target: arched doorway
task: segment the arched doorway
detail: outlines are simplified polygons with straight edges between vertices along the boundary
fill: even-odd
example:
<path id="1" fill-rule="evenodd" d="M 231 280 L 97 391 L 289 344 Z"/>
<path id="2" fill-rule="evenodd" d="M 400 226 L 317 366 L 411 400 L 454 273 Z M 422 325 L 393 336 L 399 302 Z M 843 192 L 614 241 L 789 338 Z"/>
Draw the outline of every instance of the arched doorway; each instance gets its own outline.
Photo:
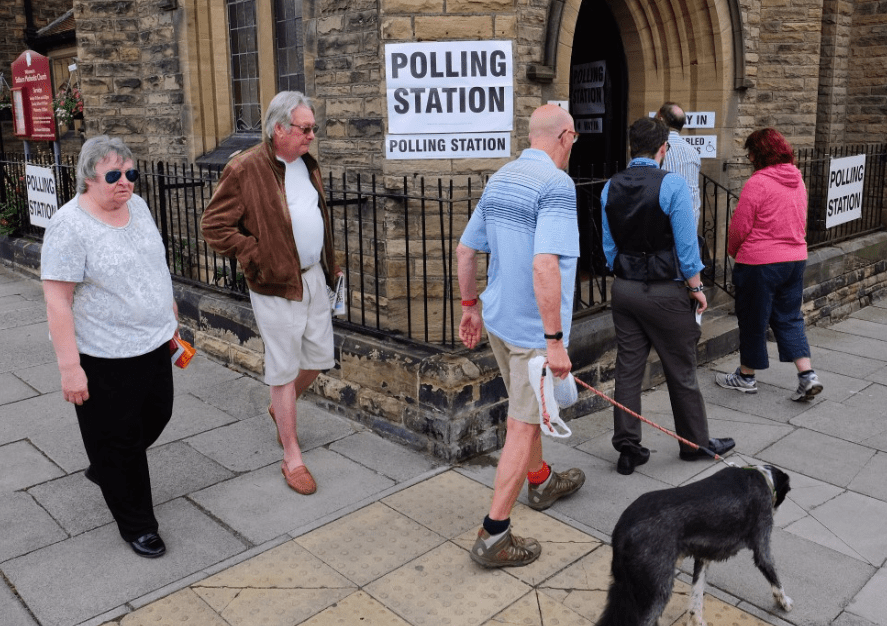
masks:
<path id="1" fill-rule="evenodd" d="M 600 254 L 600 194 L 606 179 L 625 167 L 626 156 L 628 75 L 626 59 L 619 26 L 606 3 L 599 1 L 584 1 L 581 6 L 575 26 L 571 59 L 570 84 L 570 109 L 580 136 L 571 154 L 569 172 L 576 182 L 581 246 L 580 271 L 591 275 L 600 274 L 605 261 Z"/>

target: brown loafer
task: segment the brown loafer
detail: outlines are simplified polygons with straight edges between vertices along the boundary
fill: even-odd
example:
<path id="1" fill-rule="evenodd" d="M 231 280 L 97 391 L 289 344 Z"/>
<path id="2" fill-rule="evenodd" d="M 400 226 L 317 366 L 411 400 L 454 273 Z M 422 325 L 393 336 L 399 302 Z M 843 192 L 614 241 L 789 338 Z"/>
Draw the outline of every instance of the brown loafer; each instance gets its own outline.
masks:
<path id="1" fill-rule="evenodd" d="M 312 475 L 305 465 L 301 465 L 291 471 L 287 470 L 286 462 L 284 461 L 280 467 L 289 487 L 303 495 L 309 495 L 315 493 L 317 487 Z"/>
<path id="2" fill-rule="evenodd" d="M 274 423 L 277 436 L 277 440 L 280 446 L 283 447 L 282 441 L 277 426 L 275 414 L 273 408 L 273 406 L 269 404 L 268 408 L 268 412 L 271 418 Z"/>

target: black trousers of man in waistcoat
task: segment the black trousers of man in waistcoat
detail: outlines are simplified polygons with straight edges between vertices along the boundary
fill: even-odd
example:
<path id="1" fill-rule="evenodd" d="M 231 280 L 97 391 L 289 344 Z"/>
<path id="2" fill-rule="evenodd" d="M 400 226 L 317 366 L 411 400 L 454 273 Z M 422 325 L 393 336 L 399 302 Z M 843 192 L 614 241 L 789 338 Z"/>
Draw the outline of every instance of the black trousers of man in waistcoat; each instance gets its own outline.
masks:
<path id="1" fill-rule="evenodd" d="M 651 348 L 656 348 L 666 378 L 676 434 L 698 445 L 708 446 L 709 438 L 706 409 L 698 383 L 696 349 L 702 331 L 695 320 L 693 301 L 688 296 L 674 251 L 674 242 L 669 220 L 659 205 L 659 192 L 665 172 L 652 167 L 634 167 L 619 173 L 611 179 L 606 206 L 608 224 L 618 252 L 614 267 L 615 279 L 611 293 L 611 307 L 617 341 L 617 354 L 615 378 L 615 400 L 637 413 L 641 413 L 641 392 Z M 642 422 L 617 407 L 614 411 L 614 431 L 612 443 L 616 451 L 639 451 L 641 446 Z M 681 451 L 692 452 L 692 447 L 681 445 Z"/>

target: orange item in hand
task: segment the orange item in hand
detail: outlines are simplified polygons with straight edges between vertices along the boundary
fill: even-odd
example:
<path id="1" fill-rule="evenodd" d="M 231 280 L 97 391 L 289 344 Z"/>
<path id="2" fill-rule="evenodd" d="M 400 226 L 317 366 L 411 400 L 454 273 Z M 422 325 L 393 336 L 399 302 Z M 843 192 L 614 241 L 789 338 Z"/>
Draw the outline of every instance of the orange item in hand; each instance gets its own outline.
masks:
<path id="1" fill-rule="evenodd" d="M 175 335 L 170 341 L 170 351 L 172 363 L 176 366 L 183 369 L 187 367 L 191 359 L 197 351 L 186 341 Z"/>

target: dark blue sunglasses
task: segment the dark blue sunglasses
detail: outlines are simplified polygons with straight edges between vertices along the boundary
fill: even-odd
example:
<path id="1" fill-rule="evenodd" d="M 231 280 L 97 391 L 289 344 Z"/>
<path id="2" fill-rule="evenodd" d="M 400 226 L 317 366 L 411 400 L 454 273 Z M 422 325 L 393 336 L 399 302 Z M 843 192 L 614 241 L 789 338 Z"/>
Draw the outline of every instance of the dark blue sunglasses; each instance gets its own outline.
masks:
<path id="1" fill-rule="evenodd" d="M 124 173 L 127 180 L 134 183 L 139 177 L 139 171 L 136 169 L 128 169 L 125 173 L 120 170 L 109 170 L 104 177 L 107 184 L 116 184 Z"/>

